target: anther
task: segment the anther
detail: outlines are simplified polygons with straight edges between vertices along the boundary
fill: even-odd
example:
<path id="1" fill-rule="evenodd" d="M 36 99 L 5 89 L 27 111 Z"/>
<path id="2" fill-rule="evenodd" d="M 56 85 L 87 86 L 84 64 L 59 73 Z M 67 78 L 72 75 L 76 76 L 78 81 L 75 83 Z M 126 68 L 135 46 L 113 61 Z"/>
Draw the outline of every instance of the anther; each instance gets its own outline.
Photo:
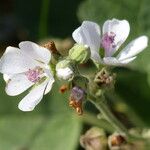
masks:
<path id="1" fill-rule="evenodd" d="M 42 68 L 38 67 L 37 67 L 33 69 L 29 69 L 25 74 L 29 81 L 36 83 L 37 82 L 41 79 L 41 74 L 45 73 L 44 72 Z"/>
<path id="2" fill-rule="evenodd" d="M 111 32 L 109 33 L 105 33 L 102 38 L 101 46 L 104 48 L 107 53 L 109 53 L 109 52 L 111 49 L 116 47 L 116 44 L 114 43 L 115 37 L 116 36 L 115 33 Z"/>

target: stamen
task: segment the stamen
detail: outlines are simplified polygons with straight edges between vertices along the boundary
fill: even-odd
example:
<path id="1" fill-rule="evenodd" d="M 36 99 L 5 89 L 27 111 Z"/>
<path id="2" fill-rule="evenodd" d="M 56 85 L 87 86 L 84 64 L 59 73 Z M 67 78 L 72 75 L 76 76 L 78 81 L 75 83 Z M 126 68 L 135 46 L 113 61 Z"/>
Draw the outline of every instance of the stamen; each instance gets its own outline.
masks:
<path id="1" fill-rule="evenodd" d="M 28 80 L 35 83 L 39 81 L 41 78 L 42 77 L 40 77 L 43 72 L 44 72 L 42 68 L 38 67 L 34 68 L 36 69 L 30 69 L 24 74 L 27 76 Z"/>
<path id="2" fill-rule="evenodd" d="M 101 46 L 105 49 L 105 51 L 109 52 L 111 49 L 116 47 L 115 42 L 114 44 L 115 35 L 116 37 L 115 33 L 111 32 L 109 33 L 105 33 L 102 38 Z"/>

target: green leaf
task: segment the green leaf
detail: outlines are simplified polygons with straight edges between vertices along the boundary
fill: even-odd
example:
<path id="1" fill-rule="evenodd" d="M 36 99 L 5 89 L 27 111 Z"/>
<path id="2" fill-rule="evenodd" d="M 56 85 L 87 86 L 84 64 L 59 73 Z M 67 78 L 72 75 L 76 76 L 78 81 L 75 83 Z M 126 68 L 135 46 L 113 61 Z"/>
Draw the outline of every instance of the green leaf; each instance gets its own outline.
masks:
<path id="1" fill-rule="evenodd" d="M 34 111 L 30 112 L 23 112 L 18 109 L 17 105 L 21 98 L 25 96 L 26 92 L 20 96 L 13 97 L 6 95 L 5 90 L 5 84 L 0 77 L 1 86 L 0 95 L 1 96 L 0 103 L 1 103 L 0 108 L 0 117 L 1 115 L 0 122 L 0 149 L 5 150 L 19 150 L 26 149 L 47 150 L 52 149 L 59 150 L 63 149 L 68 150 L 75 150 L 79 143 L 79 137 L 81 130 L 82 126 L 82 122 L 80 120 L 79 116 L 76 116 L 72 109 L 70 109 L 68 105 L 67 94 L 62 94 L 58 93 L 60 84 L 54 83 L 57 85 L 53 87 L 51 92 L 45 96 L 42 100 L 36 107 Z"/>
<path id="2" fill-rule="evenodd" d="M 116 87 L 115 88 L 117 93 L 124 101 L 140 118 L 142 121 L 146 126 L 150 126 L 149 114 L 150 98 L 150 88 L 147 82 L 147 75 L 144 73 L 142 73 L 135 71 L 134 72 L 129 70 L 122 70 L 117 72 L 118 74 L 117 78 Z M 137 125 L 139 126 L 138 123 Z M 131 119 L 132 121 L 132 118 Z"/>
<path id="3" fill-rule="evenodd" d="M 51 120 L 47 121 L 47 123 L 43 129 L 43 131 L 35 140 L 31 148 L 33 150 L 46 150 L 50 149 L 61 150 L 63 149 L 68 150 L 75 150 L 79 142 L 79 138 L 81 127 L 81 125 L 79 121 L 79 118 L 69 114 L 69 115 L 64 114 L 64 115 L 57 116 L 57 118 L 55 117 L 51 118 Z"/>
<path id="4" fill-rule="evenodd" d="M 18 150 L 24 149 L 41 150 L 47 150 L 52 149 L 59 150 L 63 149 L 68 150 L 74 150 L 78 144 L 79 140 L 78 141 L 81 128 L 81 124 L 78 118 L 72 114 L 64 114 L 60 115 L 49 115 L 48 117 L 42 116 L 10 116 L 2 117 L 0 120 L 0 149 L 5 150 L 11 149 Z"/>
<path id="5" fill-rule="evenodd" d="M 31 140 L 33 143 L 32 139 L 34 135 L 39 129 L 43 122 L 43 121 L 42 117 L 29 117 L 21 116 L 23 117 L 11 116 L 2 116 L 0 120 L 0 149 L 5 150 L 18 150 L 28 148 Z"/>

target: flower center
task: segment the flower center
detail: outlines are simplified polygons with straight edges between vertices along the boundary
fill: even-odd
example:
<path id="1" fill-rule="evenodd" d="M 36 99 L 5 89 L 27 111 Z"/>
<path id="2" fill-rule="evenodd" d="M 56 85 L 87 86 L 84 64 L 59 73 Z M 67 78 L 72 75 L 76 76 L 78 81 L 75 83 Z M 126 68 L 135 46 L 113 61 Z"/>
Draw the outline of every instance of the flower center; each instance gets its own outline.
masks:
<path id="1" fill-rule="evenodd" d="M 116 37 L 115 33 L 111 32 L 108 34 L 108 32 L 103 35 L 101 44 L 103 48 L 107 51 L 109 51 L 111 49 L 116 47 L 115 42 L 114 44 L 115 35 Z"/>
<path id="2" fill-rule="evenodd" d="M 43 73 L 43 69 L 39 67 L 34 68 L 36 69 L 30 69 L 24 74 L 27 76 L 28 80 L 35 83 L 39 81 L 41 78 L 41 74 Z"/>

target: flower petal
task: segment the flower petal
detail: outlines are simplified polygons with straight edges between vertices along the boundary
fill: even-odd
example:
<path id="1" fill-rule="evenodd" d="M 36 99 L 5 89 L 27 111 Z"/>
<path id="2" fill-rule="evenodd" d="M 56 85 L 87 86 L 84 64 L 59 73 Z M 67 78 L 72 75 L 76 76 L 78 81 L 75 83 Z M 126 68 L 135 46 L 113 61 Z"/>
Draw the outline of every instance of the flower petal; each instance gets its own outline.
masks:
<path id="1" fill-rule="evenodd" d="M 6 83 L 8 83 L 8 82 L 11 78 L 13 75 L 3 74 L 3 78 Z"/>
<path id="2" fill-rule="evenodd" d="M 123 66 L 134 60 L 136 57 L 132 57 L 124 60 L 118 60 L 117 58 L 113 57 L 105 57 L 103 58 L 104 64 L 105 64 L 113 66 Z"/>
<path id="3" fill-rule="evenodd" d="M 114 57 L 105 57 L 103 58 L 104 64 L 115 66 L 120 66 L 120 61 L 119 61 Z"/>
<path id="4" fill-rule="evenodd" d="M 48 80 L 45 81 L 39 85 L 33 88 L 29 93 L 29 94 L 24 97 L 20 102 L 18 106 L 19 109 L 23 111 L 32 111 L 38 103 L 42 100 L 44 92 L 45 92 L 45 89 L 48 83 Z"/>
<path id="5" fill-rule="evenodd" d="M 8 46 L 6 50 L 2 57 L 1 56 L 0 63 L 0 72 L 6 74 L 14 74 L 21 73 L 26 71 L 30 68 L 35 68 L 37 66 L 36 61 L 33 60 L 21 52 L 20 49 L 13 47 Z"/>
<path id="6" fill-rule="evenodd" d="M 124 42 L 127 38 L 129 34 L 130 28 L 129 24 L 127 20 L 123 20 L 111 19 L 113 20 L 108 20 L 104 23 L 103 28 L 103 34 L 109 33 L 107 34 L 113 33 L 115 35 L 114 40 L 115 47 L 110 50 L 109 55 L 110 56 L 112 56 Z"/>
<path id="7" fill-rule="evenodd" d="M 118 60 L 122 63 L 120 64 L 127 64 L 131 62 L 135 59 L 136 59 L 136 55 L 135 57 L 128 58 L 123 60 Z"/>
<path id="8" fill-rule="evenodd" d="M 17 75 L 12 75 L 14 76 L 10 77 L 8 81 L 5 89 L 7 94 L 11 96 L 15 96 L 20 94 L 26 90 L 34 84 L 34 83 L 28 80 L 25 74 L 15 74 Z"/>
<path id="9" fill-rule="evenodd" d="M 95 60 L 96 61 L 100 61 L 99 51 L 100 45 L 100 29 L 99 25 L 93 22 L 89 21 L 84 21 L 81 26 L 74 31 L 72 35 L 74 40 L 78 43 L 81 44 L 88 45 L 90 47 L 91 51 L 91 58 Z"/>
<path id="10" fill-rule="evenodd" d="M 38 45 L 37 44 L 30 41 L 24 41 L 20 43 L 19 42 L 19 46 L 21 50 L 22 51 L 32 58 L 33 59 L 40 61 L 44 63 L 48 64 L 51 58 L 51 54 L 49 50 L 45 48 Z"/>
<path id="11" fill-rule="evenodd" d="M 146 36 L 141 36 L 137 38 L 131 42 L 121 51 L 117 57 L 119 60 L 123 60 L 134 56 L 141 52 L 142 51 L 147 47 L 148 43 L 148 37 Z"/>
<path id="12" fill-rule="evenodd" d="M 52 88 L 54 81 L 55 81 L 54 78 L 50 72 L 49 75 L 48 81 L 49 79 L 49 81 L 45 90 L 44 96 L 45 95 L 50 92 L 50 91 Z"/>

